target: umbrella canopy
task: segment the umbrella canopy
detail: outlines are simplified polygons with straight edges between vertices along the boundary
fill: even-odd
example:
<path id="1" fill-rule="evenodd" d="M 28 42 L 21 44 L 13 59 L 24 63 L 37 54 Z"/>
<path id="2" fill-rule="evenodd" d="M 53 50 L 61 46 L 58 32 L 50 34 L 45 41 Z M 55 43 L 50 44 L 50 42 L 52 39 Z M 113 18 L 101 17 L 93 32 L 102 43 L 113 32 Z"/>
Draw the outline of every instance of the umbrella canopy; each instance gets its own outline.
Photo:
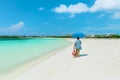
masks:
<path id="1" fill-rule="evenodd" d="M 75 33 L 71 36 L 74 38 L 78 38 L 76 37 L 82 38 L 86 36 L 85 34 L 78 32 L 76 33 Z"/>

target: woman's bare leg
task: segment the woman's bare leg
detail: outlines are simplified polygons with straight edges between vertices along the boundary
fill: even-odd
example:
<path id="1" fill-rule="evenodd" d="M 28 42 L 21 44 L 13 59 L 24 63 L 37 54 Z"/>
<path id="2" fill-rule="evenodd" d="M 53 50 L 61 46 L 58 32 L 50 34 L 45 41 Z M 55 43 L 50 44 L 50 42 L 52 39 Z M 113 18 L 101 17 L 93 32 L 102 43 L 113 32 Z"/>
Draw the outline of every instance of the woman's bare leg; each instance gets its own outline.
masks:
<path id="1" fill-rule="evenodd" d="M 80 56 L 80 49 L 79 51 L 79 55 L 77 56 Z"/>
<path id="2" fill-rule="evenodd" d="M 78 48 L 76 51 L 76 56 L 79 56 L 80 50 Z"/>

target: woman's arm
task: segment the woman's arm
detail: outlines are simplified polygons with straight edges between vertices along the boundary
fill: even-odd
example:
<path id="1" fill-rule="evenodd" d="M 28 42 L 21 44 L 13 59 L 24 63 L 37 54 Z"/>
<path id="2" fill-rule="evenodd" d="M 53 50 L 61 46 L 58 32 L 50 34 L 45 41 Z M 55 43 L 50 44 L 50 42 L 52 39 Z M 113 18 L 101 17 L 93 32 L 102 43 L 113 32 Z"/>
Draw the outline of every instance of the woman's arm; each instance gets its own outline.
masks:
<path id="1" fill-rule="evenodd" d="M 75 49 L 76 43 L 75 41 L 73 48 L 74 49 Z"/>

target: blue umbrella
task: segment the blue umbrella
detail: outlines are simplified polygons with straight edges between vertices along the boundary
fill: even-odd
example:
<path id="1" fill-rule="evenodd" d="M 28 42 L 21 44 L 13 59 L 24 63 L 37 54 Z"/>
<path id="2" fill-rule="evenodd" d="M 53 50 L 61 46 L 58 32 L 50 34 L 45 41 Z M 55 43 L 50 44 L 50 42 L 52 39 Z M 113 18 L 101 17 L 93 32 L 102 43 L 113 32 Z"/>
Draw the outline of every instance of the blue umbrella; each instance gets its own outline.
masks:
<path id="1" fill-rule="evenodd" d="M 78 38 L 76 37 L 82 38 L 86 36 L 85 34 L 78 32 L 76 33 L 75 33 L 71 36 L 74 38 Z"/>

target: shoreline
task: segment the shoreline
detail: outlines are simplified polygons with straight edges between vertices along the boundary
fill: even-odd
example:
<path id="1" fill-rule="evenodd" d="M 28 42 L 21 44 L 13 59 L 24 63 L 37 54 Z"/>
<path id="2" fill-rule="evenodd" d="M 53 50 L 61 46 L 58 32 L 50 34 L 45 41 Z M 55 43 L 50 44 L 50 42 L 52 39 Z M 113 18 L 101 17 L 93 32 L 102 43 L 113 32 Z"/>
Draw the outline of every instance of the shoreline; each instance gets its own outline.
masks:
<path id="1" fill-rule="evenodd" d="M 120 75 L 120 67 L 119 63 L 120 59 L 119 60 L 120 53 L 119 47 L 120 49 L 120 40 L 107 40 L 101 39 L 103 40 L 93 39 L 81 39 L 83 43 L 82 45 L 83 49 L 81 52 L 81 56 L 77 58 L 73 58 L 72 54 L 71 54 L 73 46 L 74 39 L 69 39 L 67 40 L 71 41 L 71 45 L 69 45 L 55 53 L 55 55 L 51 55 L 48 59 L 46 56 L 46 59 L 44 61 L 36 63 L 36 64 L 30 67 L 29 65 L 27 69 L 27 70 L 24 71 L 24 70 L 16 75 L 13 76 L 6 80 L 76 80 L 74 79 L 81 80 L 120 80 L 119 73 Z M 89 55 L 84 55 L 87 54 Z"/>
<path id="2" fill-rule="evenodd" d="M 72 44 L 68 39 L 65 39 L 67 41 L 70 43 L 66 45 L 64 47 L 60 47 L 61 48 L 56 49 L 49 52 L 47 52 L 48 54 L 45 53 L 45 55 L 39 56 L 27 61 L 25 61 L 24 63 L 21 63 L 21 65 L 18 66 L 17 64 L 14 69 L 11 69 L 5 72 L 5 74 L 4 73 L 2 75 L 0 75 L 0 80 L 10 80 L 10 78 L 14 77 L 22 73 L 23 72 L 33 67 L 33 66 L 37 65 L 38 63 L 41 63 L 43 62 L 52 56 L 57 54 L 58 52 L 60 52 L 61 50 L 64 50 L 67 47 Z M 13 68 L 14 66 L 12 67 Z M 49 54 L 49 53 L 51 53 Z M 64 39 L 64 38 L 63 38 Z M 17 67 L 16 67 L 17 66 Z M 7 78 L 6 78 L 7 77 Z"/>

